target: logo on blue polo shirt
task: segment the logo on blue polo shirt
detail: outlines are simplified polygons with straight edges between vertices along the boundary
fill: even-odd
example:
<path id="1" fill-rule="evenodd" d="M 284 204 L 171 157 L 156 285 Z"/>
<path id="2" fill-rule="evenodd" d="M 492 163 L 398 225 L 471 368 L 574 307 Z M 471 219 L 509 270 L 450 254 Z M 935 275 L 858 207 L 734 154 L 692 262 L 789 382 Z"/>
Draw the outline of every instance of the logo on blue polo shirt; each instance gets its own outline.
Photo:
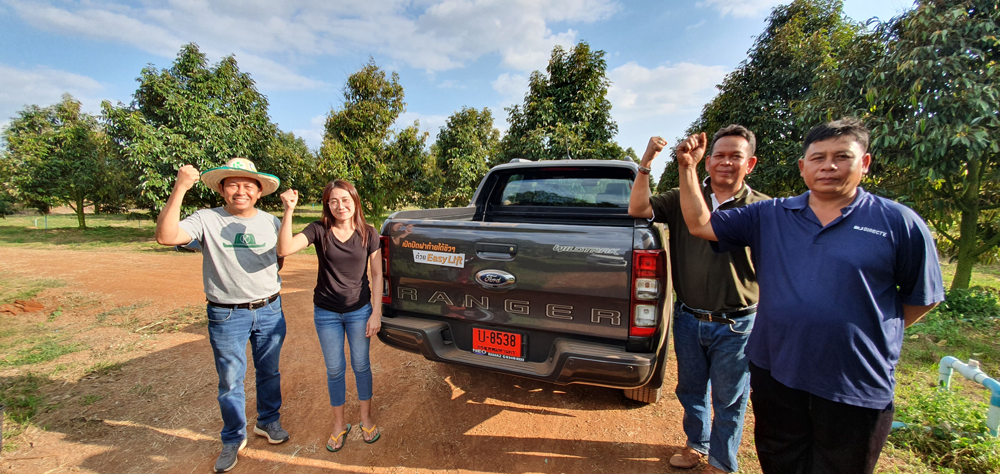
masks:
<path id="1" fill-rule="evenodd" d="M 870 233 L 884 237 L 887 237 L 887 232 L 874 229 L 855 225 L 852 229 Z"/>

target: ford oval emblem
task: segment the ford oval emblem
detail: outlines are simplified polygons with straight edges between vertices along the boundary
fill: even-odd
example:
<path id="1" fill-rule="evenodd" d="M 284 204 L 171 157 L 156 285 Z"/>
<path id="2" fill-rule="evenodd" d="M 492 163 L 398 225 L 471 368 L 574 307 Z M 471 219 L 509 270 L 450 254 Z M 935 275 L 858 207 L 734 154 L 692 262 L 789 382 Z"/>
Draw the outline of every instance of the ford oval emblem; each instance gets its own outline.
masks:
<path id="1" fill-rule="evenodd" d="M 483 287 L 493 289 L 500 289 L 512 287 L 516 282 L 515 276 L 507 272 L 496 270 L 483 270 L 475 274 L 476 281 L 480 283 Z"/>

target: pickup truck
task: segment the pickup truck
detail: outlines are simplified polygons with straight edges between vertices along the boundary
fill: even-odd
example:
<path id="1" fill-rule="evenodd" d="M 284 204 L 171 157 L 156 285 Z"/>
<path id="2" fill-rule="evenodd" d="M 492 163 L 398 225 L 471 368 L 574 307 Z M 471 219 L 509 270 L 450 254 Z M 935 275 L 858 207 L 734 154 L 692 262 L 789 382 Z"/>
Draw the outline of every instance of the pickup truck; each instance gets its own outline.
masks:
<path id="1" fill-rule="evenodd" d="M 388 346 L 424 355 L 429 360 L 477 368 L 559 384 L 586 384 L 622 389 L 626 397 L 644 403 L 657 403 L 661 393 L 672 310 L 668 252 L 662 227 L 627 215 L 629 194 L 639 167 L 631 161 L 592 160 L 516 161 L 493 167 L 481 181 L 469 207 L 401 211 L 388 216 L 381 228 L 384 283 L 382 325 L 377 337 Z"/>

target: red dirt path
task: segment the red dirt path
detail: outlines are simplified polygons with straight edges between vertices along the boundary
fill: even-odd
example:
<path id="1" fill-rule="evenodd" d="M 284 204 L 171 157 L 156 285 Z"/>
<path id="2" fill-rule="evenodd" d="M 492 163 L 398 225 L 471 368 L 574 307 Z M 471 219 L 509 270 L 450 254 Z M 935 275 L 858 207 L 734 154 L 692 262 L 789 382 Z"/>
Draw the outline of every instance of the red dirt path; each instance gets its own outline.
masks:
<path id="1" fill-rule="evenodd" d="M 323 364 L 312 320 L 311 290 L 315 282 L 315 256 L 297 255 L 288 258 L 281 274 L 288 331 L 281 362 L 283 395 L 282 424 L 292 433 L 289 443 L 273 446 L 253 434 L 234 472 L 371 472 L 375 473 L 470 472 L 623 473 L 674 472 L 665 461 L 684 444 L 680 406 L 672 395 L 649 407 L 625 400 L 620 391 L 586 386 L 560 387 L 513 377 L 428 362 L 418 355 L 401 352 L 373 340 L 371 353 L 374 376 L 374 415 L 383 438 L 372 446 L 361 442 L 360 430 L 353 430 L 343 451 L 331 454 L 323 448 L 332 428 Z M 119 341 L 128 362 L 118 374 L 58 380 L 45 389 L 53 397 L 74 400 L 84 393 L 99 393 L 103 398 L 87 407 L 68 401 L 37 417 L 35 423 L 48 429 L 30 429 L 14 440 L 19 447 L 0 456 L 0 471 L 17 472 L 209 473 L 219 450 L 218 432 L 221 426 L 215 395 L 217 382 L 204 324 L 192 324 L 180 332 L 138 335 L 115 329 L 103 336 L 113 351 Z M 122 307 L 139 304 L 141 311 L 158 314 L 203 304 L 200 254 L 183 254 L 170 251 L 89 251 L 0 248 L 4 273 L 60 279 L 68 286 L 47 291 L 39 298 L 43 303 L 69 291 L 92 293 L 96 299 Z M 352 375 L 348 370 L 348 420 L 356 424 L 357 408 Z M 253 421 L 253 376 L 247 378 L 248 416 Z M 752 447 L 744 436 L 744 451 Z"/>

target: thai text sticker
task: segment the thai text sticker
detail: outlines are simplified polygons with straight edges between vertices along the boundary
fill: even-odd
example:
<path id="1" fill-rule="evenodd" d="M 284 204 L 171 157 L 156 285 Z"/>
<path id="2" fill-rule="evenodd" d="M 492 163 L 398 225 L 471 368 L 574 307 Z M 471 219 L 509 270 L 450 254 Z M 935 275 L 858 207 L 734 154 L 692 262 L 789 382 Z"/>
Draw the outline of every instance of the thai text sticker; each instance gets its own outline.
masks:
<path id="1" fill-rule="evenodd" d="M 414 262 L 428 264 L 453 267 L 460 268 L 464 268 L 464 254 L 447 253 L 417 250 L 413 250 Z"/>

